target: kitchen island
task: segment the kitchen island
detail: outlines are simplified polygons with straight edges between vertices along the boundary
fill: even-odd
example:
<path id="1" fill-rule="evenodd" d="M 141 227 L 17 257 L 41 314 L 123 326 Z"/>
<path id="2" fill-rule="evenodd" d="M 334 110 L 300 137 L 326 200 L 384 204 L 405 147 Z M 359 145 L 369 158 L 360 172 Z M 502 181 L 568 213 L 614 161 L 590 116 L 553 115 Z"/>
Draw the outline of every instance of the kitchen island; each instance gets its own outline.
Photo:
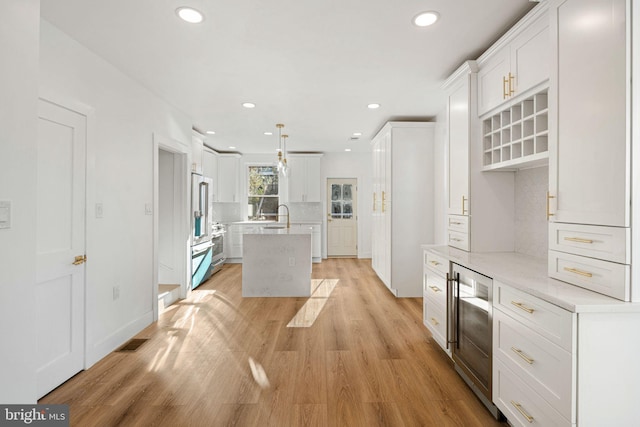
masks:
<path id="1" fill-rule="evenodd" d="M 291 228 L 261 227 L 243 235 L 242 297 L 309 297 L 311 293 L 312 233 L 312 228 Z"/>

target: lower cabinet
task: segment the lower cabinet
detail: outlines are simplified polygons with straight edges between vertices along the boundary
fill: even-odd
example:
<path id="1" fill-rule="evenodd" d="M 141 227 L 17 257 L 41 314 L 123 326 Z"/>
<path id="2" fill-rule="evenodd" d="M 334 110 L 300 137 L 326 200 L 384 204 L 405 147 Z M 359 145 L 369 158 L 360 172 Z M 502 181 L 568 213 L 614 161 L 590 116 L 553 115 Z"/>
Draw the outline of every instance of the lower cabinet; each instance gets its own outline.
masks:
<path id="1" fill-rule="evenodd" d="M 423 323 L 430 331 L 434 340 L 440 345 L 447 354 L 451 355 L 448 345 L 447 290 L 446 274 L 449 272 L 449 261 L 444 259 L 425 250 L 423 254 Z"/>

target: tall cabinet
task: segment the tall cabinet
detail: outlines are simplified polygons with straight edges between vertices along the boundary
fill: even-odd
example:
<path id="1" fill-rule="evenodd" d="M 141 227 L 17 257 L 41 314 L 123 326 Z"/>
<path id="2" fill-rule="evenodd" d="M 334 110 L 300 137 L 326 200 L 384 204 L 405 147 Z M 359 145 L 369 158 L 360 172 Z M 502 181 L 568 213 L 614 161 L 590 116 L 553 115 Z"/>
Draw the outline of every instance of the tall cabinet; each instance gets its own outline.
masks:
<path id="1" fill-rule="evenodd" d="M 420 122 L 388 122 L 372 140 L 373 183 L 372 208 L 372 265 L 378 276 L 396 297 L 422 297 L 422 266 L 421 255 L 415 250 L 422 244 L 433 242 L 433 194 L 434 190 L 433 161 L 434 123 Z"/>
<path id="2" fill-rule="evenodd" d="M 550 107 L 553 112 L 550 116 L 550 168 L 548 201 L 549 235 L 549 276 L 624 300 L 640 300 L 640 295 L 631 295 L 630 265 L 631 261 L 631 122 L 631 41 L 630 20 L 631 2 L 627 0 L 552 0 L 551 5 L 553 71 L 549 95 Z"/>

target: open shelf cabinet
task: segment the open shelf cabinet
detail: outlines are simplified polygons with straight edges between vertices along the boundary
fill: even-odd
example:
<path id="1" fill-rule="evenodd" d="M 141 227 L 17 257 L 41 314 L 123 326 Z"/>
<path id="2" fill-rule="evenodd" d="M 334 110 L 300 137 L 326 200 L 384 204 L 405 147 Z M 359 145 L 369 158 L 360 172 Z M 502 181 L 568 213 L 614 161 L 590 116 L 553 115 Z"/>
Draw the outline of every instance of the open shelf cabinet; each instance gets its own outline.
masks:
<path id="1" fill-rule="evenodd" d="M 545 90 L 514 104 L 502 111 L 482 121 L 483 149 L 483 170 L 492 170 L 504 168 L 516 168 L 546 163 L 548 158 L 548 137 L 549 133 L 548 120 L 548 103 L 547 88 Z"/>

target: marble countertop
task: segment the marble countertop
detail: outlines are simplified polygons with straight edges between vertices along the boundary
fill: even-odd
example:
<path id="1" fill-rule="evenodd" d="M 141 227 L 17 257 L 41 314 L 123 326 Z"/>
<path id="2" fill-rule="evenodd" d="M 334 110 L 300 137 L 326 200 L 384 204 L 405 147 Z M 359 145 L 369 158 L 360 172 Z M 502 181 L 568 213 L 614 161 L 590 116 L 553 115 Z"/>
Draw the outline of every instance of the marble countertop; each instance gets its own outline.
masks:
<path id="1" fill-rule="evenodd" d="M 274 221 L 253 221 L 248 220 L 244 221 L 237 221 L 225 223 L 225 224 L 230 225 L 268 225 L 273 224 L 278 222 Z M 289 224 L 318 225 L 322 224 L 321 220 L 291 220 Z"/>
<path id="2" fill-rule="evenodd" d="M 311 227 L 307 228 L 270 228 L 262 227 L 257 229 L 249 230 L 244 234 L 274 235 L 309 235 L 313 232 Z"/>
<path id="3" fill-rule="evenodd" d="M 422 245 L 422 248 L 453 262 L 490 277 L 497 281 L 523 291 L 572 312 L 640 312 L 640 303 L 631 303 L 618 300 L 548 277 L 547 266 L 547 260 L 543 258 L 537 258 L 515 252 L 475 253 L 467 252 L 447 246 Z"/>

